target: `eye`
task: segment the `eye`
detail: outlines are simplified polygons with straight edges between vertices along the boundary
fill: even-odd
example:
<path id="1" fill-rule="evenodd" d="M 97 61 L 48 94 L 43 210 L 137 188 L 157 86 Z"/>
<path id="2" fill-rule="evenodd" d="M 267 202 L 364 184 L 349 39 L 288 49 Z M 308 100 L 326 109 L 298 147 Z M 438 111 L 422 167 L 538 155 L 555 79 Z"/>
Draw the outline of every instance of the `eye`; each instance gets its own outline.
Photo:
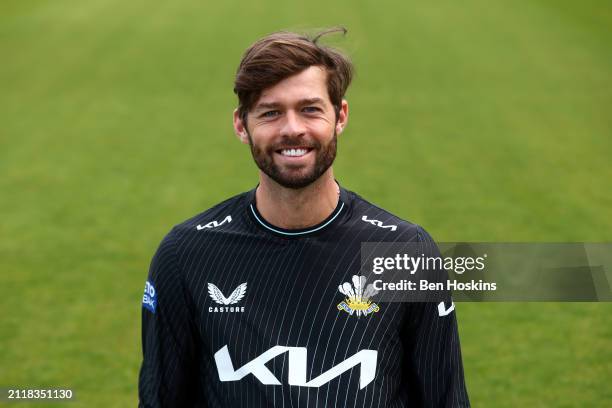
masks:
<path id="1" fill-rule="evenodd" d="M 321 111 L 321 109 L 315 106 L 307 106 L 302 109 L 302 110 L 307 113 L 316 113 Z"/>
<path id="2" fill-rule="evenodd" d="M 270 110 L 272 111 L 267 111 L 261 114 L 260 117 L 265 118 L 271 118 L 277 116 L 279 113 L 279 111 L 275 110 Z"/>

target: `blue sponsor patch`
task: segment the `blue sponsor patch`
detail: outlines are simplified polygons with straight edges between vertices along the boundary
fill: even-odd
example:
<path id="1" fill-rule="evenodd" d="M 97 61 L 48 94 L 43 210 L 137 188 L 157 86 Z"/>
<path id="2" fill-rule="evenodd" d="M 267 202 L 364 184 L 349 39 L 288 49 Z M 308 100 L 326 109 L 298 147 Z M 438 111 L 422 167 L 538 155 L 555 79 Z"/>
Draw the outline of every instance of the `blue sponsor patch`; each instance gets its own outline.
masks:
<path id="1" fill-rule="evenodd" d="M 152 283 L 148 281 L 146 281 L 143 297 L 142 304 L 143 302 L 143 307 L 149 310 L 154 313 L 156 308 L 157 300 L 156 291 Z"/>

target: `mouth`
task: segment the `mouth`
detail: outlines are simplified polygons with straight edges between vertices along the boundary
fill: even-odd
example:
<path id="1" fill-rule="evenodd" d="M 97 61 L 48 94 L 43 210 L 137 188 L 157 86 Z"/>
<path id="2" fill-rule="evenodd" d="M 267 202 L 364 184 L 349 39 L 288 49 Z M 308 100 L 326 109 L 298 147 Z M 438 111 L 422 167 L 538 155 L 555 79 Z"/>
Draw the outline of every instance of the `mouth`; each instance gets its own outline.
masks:
<path id="1" fill-rule="evenodd" d="M 298 158 L 302 157 L 306 155 L 313 150 L 312 148 L 302 147 L 294 147 L 296 148 L 291 148 L 279 149 L 275 151 L 278 154 L 284 157 L 291 158 Z"/>

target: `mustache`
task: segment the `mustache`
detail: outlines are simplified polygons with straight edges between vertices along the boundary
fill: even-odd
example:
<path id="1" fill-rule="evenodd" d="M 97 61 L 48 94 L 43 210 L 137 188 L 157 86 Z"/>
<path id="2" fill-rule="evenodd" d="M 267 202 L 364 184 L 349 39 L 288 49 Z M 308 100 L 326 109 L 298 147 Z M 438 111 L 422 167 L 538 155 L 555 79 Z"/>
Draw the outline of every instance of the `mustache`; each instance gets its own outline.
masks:
<path id="1" fill-rule="evenodd" d="M 292 139 L 286 138 L 270 147 L 270 150 L 275 151 L 285 149 L 295 148 L 300 147 L 312 149 L 317 149 L 321 147 L 320 143 L 315 141 L 307 141 L 301 138 L 294 138 Z"/>

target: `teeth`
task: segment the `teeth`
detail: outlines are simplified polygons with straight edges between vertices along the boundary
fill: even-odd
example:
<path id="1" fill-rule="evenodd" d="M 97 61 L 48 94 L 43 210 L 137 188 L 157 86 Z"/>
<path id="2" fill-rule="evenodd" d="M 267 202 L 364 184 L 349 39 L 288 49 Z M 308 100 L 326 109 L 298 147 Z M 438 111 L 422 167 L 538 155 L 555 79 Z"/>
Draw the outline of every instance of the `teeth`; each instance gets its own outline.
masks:
<path id="1" fill-rule="evenodd" d="M 305 155 L 307 152 L 307 150 L 305 149 L 283 149 L 282 151 L 281 149 L 281 154 L 286 156 L 297 157 Z"/>

